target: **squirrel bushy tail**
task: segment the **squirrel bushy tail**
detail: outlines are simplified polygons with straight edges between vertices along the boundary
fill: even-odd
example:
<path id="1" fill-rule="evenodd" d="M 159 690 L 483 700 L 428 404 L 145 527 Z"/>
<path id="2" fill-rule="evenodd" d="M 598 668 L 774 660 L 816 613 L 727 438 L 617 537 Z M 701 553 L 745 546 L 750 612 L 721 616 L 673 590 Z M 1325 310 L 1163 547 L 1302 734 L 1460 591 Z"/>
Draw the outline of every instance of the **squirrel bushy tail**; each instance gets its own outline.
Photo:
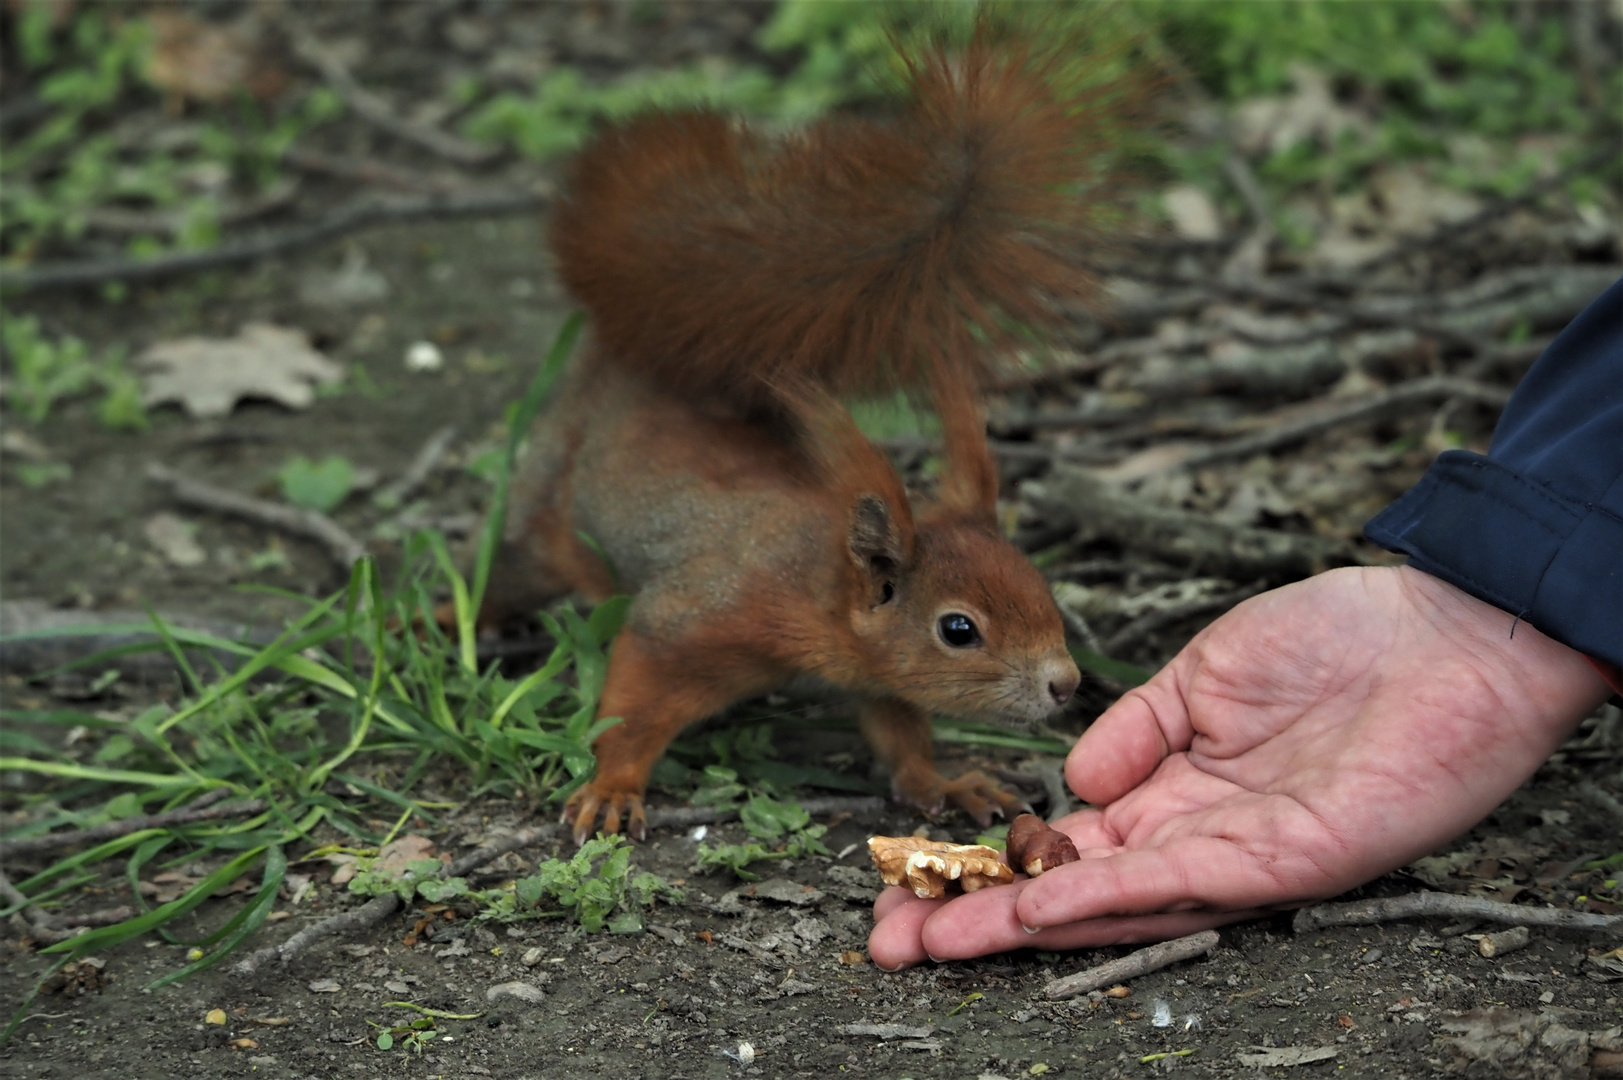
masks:
<path id="1" fill-rule="evenodd" d="M 906 95 L 899 115 L 883 118 L 832 117 L 797 135 L 771 141 L 721 113 L 702 111 L 653 114 L 605 131 L 575 159 L 552 224 L 552 244 L 563 281 L 591 313 L 603 349 L 597 362 L 625 364 L 681 394 L 730 401 L 744 408 L 772 404 L 775 386 L 810 385 L 837 396 L 950 387 L 957 395 L 990 379 L 1018 327 L 1053 323 L 1059 302 L 1087 302 L 1093 282 L 1076 262 L 1097 230 L 1104 165 L 1136 96 L 1117 82 L 1069 93 L 1055 73 L 1069 56 L 1001 40 L 983 28 L 962 50 L 937 46 L 907 59 Z"/>

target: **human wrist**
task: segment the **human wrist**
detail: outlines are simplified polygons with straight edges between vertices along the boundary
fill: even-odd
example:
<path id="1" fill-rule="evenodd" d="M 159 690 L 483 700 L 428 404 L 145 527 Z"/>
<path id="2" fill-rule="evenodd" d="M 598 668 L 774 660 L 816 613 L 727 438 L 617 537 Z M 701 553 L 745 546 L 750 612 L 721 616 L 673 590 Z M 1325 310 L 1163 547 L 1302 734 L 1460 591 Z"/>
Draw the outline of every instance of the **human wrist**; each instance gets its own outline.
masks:
<path id="1" fill-rule="evenodd" d="M 1508 706 L 1527 716 L 1544 718 L 1551 722 L 1576 724 L 1613 692 L 1588 656 L 1546 635 L 1518 617 L 1472 595 L 1442 579 L 1410 566 L 1396 568 L 1408 597 L 1421 617 L 1431 623 L 1447 646 L 1467 658 Z"/>

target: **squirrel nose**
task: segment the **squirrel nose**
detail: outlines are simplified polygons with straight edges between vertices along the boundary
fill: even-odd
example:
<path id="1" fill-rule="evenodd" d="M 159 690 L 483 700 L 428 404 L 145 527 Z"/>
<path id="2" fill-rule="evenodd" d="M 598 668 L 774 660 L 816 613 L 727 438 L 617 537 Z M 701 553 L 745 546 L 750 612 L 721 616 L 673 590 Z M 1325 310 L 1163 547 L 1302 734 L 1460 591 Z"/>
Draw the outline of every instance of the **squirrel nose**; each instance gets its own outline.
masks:
<path id="1" fill-rule="evenodd" d="M 1080 673 L 1076 665 L 1067 658 L 1064 662 L 1050 665 L 1047 684 L 1049 694 L 1056 708 L 1065 705 L 1075 692 L 1080 682 Z"/>

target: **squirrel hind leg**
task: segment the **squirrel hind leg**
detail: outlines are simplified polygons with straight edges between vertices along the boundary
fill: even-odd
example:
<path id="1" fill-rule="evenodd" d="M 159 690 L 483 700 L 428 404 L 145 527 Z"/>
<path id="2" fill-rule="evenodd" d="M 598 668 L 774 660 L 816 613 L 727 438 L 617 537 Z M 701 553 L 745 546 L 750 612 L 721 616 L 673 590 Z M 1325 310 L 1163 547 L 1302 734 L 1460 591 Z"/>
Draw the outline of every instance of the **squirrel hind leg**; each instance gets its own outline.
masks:
<path id="1" fill-rule="evenodd" d="M 503 538 L 497 547 L 489 577 L 489 585 L 477 620 L 481 629 L 497 630 L 524 625 L 545 605 L 576 591 L 595 604 L 617 593 L 617 584 L 601 558 L 580 540 L 563 516 L 550 508 L 527 519 L 522 530 Z"/>

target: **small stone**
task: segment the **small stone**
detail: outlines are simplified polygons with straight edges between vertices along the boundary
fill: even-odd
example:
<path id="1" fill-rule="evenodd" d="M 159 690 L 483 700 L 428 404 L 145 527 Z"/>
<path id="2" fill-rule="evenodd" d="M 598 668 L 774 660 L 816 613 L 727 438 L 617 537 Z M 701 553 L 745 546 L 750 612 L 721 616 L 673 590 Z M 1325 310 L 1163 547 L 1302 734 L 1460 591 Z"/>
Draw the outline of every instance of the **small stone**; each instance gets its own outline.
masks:
<path id="1" fill-rule="evenodd" d="M 524 981 L 512 981 L 490 986 L 486 992 L 487 1001 L 493 1002 L 506 998 L 537 1004 L 545 1000 L 545 994 L 540 988 Z"/>
<path id="2" fill-rule="evenodd" d="M 320 979 L 312 981 L 308 984 L 308 988 L 311 992 L 318 993 L 336 993 L 340 992 L 342 988 L 336 980 L 328 979 Z"/>
<path id="3" fill-rule="evenodd" d="M 436 372 L 442 369 L 444 365 L 443 352 L 431 341 L 416 341 L 408 347 L 405 354 L 405 365 L 408 371 L 423 373 Z"/>

